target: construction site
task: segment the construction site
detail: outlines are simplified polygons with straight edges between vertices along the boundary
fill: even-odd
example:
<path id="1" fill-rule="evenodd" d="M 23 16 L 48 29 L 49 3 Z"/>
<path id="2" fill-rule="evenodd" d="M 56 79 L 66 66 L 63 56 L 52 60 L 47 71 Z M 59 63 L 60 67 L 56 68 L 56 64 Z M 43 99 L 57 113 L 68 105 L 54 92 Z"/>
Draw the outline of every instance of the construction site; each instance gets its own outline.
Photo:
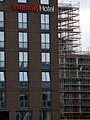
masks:
<path id="1" fill-rule="evenodd" d="M 60 87 L 60 119 L 63 120 L 68 120 L 66 119 L 72 120 L 76 120 L 74 119 L 81 120 L 90 120 L 90 53 L 87 51 L 83 52 L 81 49 L 81 39 L 80 20 L 80 7 L 79 3 L 75 4 L 70 3 L 72 2 L 66 3 L 63 1 L 62 1 L 58 3 L 58 29 L 59 47 L 59 69 Z"/>

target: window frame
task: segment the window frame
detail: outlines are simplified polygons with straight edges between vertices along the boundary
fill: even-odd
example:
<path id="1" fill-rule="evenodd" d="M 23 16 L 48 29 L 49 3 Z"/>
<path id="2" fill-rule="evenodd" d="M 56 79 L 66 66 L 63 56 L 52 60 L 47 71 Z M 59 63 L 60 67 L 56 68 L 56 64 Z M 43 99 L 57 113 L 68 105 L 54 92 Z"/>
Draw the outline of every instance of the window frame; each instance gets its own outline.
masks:
<path id="1" fill-rule="evenodd" d="M 41 33 L 41 49 L 50 49 L 50 33 Z"/>
<path id="2" fill-rule="evenodd" d="M 22 120 L 22 118 L 25 114 L 26 116 L 27 114 L 28 120 L 32 120 L 32 112 L 30 111 L 17 111 L 16 114 L 16 120 Z"/>
<path id="3" fill-rule="evenodd" d="M 24 49 L 28 48 L 28 33 L 26 32 L 19 32 L 18 35 L 19 47 L 21 50 L 23 48 Z"/>
<path id="4" fill-rule="evenodd" d="M 18 3 L 27 3 L 27 0 L 19 0 L 21 1 L 18 0 Z"/>
<path id="5" fill-rule="evenodd" d="M 18 12 L 18 29 L 27 29 L 28 19 L 28 13 L 26 12 Z"/>
<path id="6" fill-rule="evenodd" d="M 51 91 L 42 91 L 42 100 L 43 108 L 51 108 Z"/>
<path id="7" fill-rule="evenodd" d="M 51 1 L 47 0 L 40 0 L 40 4 L 42 4 L 49 5 L 49 2 Z M 44 1 L 44 2 L 43 3 L 43 1 Z M 45 1 L 46 1 L 46 2 L 45 3 Z"/>
<path id="8" fill-rule="evenodd" d="M 5 92 L 1 91 L 0 92 L 0 109 L 4 109 L 5 107 Z"/>
<path id="9" fill-rule="evenodd" d="M 0 71 L 0 88 L 4 88 L 5 86 L 5 72 L 4 71 Z"/>
<path id="10" fill-rule="evenodd" d="M 25 52 L 20 51 L 19 54 L 19 68 L 27 68 L 28 66 L 28 52 L 23 51 Z"/>
<path id="11" fill-rule="evenodd" d="M 28 92 L 20 92 L 20 97 L 19 95 L 20 99 L 20 108 L 28 108 Z M 26 100 L 26 98 L 27 98 L 27 99 Z"/>
<path id="12" fill-rule="evenodd" d="M 1 12 L 0 17 L 0 28 L 4 28 L 4 11 L 1 11 L 0 9 L 0 14 Z"/>
<path id="13" fill-rule="evenodd" d="M 42 69 L 50 69 L 51 58 L 49 57 L 51 56 L 50 52 L 42 52 L 41 55 L 41 59 Z"/>
<path id="14" fill-rule="evenodd" d="M 24 71 L 22 72 L 21 70 L 19 73 L 19 77 L 20 87 L 23 88 L 27 88 L 28 86 L 29 79 L 28 74 L 28 72 Z"/>
<path id="15" fill-rule="evenodd" d="M 4 48 L 4 44 L 5 38 L 4 31 L 0 31 L 0 48 Z"/>
<path id="16" fill-rule="evenodd" d="M 43 14 L 42 12 L 41 17 L 41 30 L 49 30 L 50 28 L 50 14 Z"/>
<path id="17" fill-rule="evenodd" d="M 48 72 L 44 71 L 46 72 L 42 71 L 42 82 L 50 82 L 51 80 L 50 72 Z"/>
<path id="18" fill-rule="evenodd" d="M 4 68 L 5 66 L 5 52 L 4 51 L 0 51 L 0 68 Z"/>

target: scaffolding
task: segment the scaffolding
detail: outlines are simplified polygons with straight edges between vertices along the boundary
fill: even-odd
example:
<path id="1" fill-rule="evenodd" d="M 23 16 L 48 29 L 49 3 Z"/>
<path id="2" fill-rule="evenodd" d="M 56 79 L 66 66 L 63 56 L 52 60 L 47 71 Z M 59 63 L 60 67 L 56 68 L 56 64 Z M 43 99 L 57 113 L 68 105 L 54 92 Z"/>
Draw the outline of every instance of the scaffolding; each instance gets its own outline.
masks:
<path id="1" fill-rule="evenodd" d="M 69 119 L 70 120 L 74 119 L 83 120 L 90 120 L 90 80 L 89 81 L 90 73 L 90 54 L 86 54 L 86 53 L 81 54 L 80 49 L 80 45 L 81 45 L 80 41 L 81 37 L 80 29 L 80 25 L 79 23 L 80 19 L 79 14 L 80 16 L 79 9 L 79 3 L 74 5 L 70 3 L 64 3 L 62 2 L 58 4 L 58 29 L 59 47 L 59 65 L 60 89 L 60 110 L 61 120 L 65 120 Z"/>

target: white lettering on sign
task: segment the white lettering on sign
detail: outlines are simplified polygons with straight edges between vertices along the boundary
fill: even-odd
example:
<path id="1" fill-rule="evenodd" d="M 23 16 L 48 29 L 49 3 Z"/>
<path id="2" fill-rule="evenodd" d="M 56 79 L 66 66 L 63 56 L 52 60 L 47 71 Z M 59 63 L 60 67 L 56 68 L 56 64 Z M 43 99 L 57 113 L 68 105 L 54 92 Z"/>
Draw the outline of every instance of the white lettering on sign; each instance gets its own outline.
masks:
<path id="1" fill-rule="evenodd" d="M 54 12 L 54 6 L 50 7 L 51 6 L 43 6 L 45 5 L 41 6 L 41 4 L 39 7 L 39 11 L 46 12 Z"/>

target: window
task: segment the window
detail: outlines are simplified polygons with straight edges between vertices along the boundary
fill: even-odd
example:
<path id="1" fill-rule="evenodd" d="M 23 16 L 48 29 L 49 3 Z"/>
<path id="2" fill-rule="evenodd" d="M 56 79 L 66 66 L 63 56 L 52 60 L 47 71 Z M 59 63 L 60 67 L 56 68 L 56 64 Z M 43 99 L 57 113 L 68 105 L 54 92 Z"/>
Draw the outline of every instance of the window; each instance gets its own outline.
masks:
<path id="1" fill-rule="evenodd" d="M 44 49 L 50 49 L 50 34 L 46 33 L 42 33 L 41 36 L 41 48 Z"/>
<path id="2" fill-rule="evenodd" d="M 4 32 L 1 32 L 0 30 L 0 48 L 4 48 Z"/>
<path id="3" fill-rule="evenodd" d="M 46 82 L 50 81 L 50 72 L 42 72 L 42 81 L 48 81 Z"/>
<path id="4" fill-rule="evenodd" d="M 23 88 L 24 86 L 24 88 L 27 87 L 28 87 L 28 72 L 19 72 L 19 76 L 20 86 L 21 87 Z"/>
<path id="5" fill-rule="evenodd" d="M 0 92 L 0 109 L 1 109 L 5 108 L 5 92 Z"/>
<path id="6" fill-rule="evenodd" d="M 49 111 L 41 111 L 40 114 L 40 119 L 38 120 L 51 120 L 51 112 Z"/>
<path id="7" fill-rule="evenodd" d="M 0 51 L 0 67 L 5 67 L 5 56 L 3 51 Z"/>
<path id="8" fill-rule="evenodd" d="M 32 112 L 26 111 L 19 111 L 21 112 L 16 112 L 16 120 L 32 120 Z"/>
<path id="9" fill-rule="evenodd" d="M 0 72 L 0 88 L 6 87 L 5 86 L 5 76 L 4 72 Z"/>
<path id="10" fill-rule="evenodd" d="M 28 106 L 28 93 L 26 92 L 20 92 L 20 107 L 23 108 L 27 108 Z"/>
<path id="11" fill-rule="evenodd" d="M 41 14 L 41 29 L 44 30 L 49 30 L 49 14 Z"/>
<path id="12" fill-rule="evenodd" d="M 19 48 L 27 48 L 27 33 L 23 32 L 19 32 Z"/>
<path id="13" fill-rule="evenodd" d="M 50 108 L 51 106 L 51 92 L 49 91 L 43 91 L 42 94 L 43 106 L 45 108 Z"/>
<path id="14" fill-rule="evenodd" d="M 19 67 L 22 68 L 28 67 L 28 52 L 19 52 Z"/>
<path id="15" fill-rule="evenodd" d="M 41 59 L 42 65 L 42 69 L 50 69 L 50 53 L 41 53 Z"/>
<path id="16" fill-rule="evenodd" d="M 27 0 L 18 0 L 19 3 L 27 3 Z"/>
<path id="17" fill-rule="evenodd" d="M 4 12 L 2 11 L 0 11 L 0 26 L 1 28 L 4 27 Z"/>
<path id="18" fill-rule="evenodd" d="M 27 28 L 27 13 L 18 13 L 18 26 L 21 30 L 22 28 L 25 29 Z"/>
<path id="19" fill-rule="evenodd" d="M 41 0 L 40 3 L 43 4 L 49 4 L 49 0 Z"/>

